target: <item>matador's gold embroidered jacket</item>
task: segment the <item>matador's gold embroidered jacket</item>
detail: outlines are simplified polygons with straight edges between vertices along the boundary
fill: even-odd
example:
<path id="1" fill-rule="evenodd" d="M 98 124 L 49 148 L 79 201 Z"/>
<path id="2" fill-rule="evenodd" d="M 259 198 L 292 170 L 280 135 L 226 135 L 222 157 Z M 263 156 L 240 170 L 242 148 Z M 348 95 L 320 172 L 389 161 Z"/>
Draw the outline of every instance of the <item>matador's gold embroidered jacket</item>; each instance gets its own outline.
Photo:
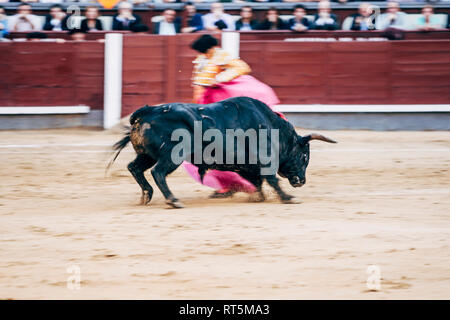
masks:
<path id="1" fill-rule="evenodd" d="M 194 65 L 193 78 L 193 85 L 206 86 L 212 86 L 218 83 L 230 81 L 242 75 L 250 74 L 251 70 L 247 63 L 239 59 L 234 59 L 225 51 L 219 48 L 215 48 L 212 56 L 209 60 L 205 54 L 201 54 L 193 61 Z"/>

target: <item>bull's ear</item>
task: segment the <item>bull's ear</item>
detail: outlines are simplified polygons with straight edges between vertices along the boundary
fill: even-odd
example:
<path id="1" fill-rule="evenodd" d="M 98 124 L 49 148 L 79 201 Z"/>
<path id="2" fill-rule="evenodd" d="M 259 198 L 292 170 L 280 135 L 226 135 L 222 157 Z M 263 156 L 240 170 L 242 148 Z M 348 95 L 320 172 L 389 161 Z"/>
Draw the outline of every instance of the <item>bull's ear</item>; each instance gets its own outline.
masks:
<path id="1" fill-rule="evenodd" d="M 314 133 L 312 133 L 310 134 L 305 136 L 301 138 L 302 143 L 305 144 L 312 140 L 319 140 L 324 141 L 330 143 L 336 143 L 338 142 L 322 135 Z"/>

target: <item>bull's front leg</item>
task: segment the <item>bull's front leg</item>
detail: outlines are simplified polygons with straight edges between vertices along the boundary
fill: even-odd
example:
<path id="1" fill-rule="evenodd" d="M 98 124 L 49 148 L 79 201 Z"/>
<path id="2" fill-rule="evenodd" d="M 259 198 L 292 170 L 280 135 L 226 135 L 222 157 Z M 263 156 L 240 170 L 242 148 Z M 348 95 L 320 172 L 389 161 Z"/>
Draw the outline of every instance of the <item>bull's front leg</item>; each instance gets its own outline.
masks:
<path id="1" fill-rule="evenodd" d="M 244 172 L 240 172 L 240 175 L 247 180 L 253 184 L 256 188 L 256 192 L 251 194 L 249 200 L 249 201 L 254 202 L 261 202 L 265 201 L 265 196 L 262 190 L 262 188 L 263 178 L 259 175 L 255 175 L 250 173 Z"/>
<path id="2" fill-rule="evenodd" d="M 175 208 L 183 208 L 184 206 L 178 199 L 174 197 L 172 193 L 168 187 L 166 181 L 166 177 L 176 169 L 179 165 L 174 164 L 169 157 L 169 159 L 160 159 L 155 166 L 151 171 L 156 184 L 163 194 L 166 200 L 166 203 Z"/>
<path id="3" fill-rule="evenodd" d="M 281 188 L 279 185 L 279 179 L 274 175 L 272 176 L 265 176 L 266 180 L 272 188 L 274 188 L 282 202 L 285 203 L 294 203 L 293 198 L 294 200 L 294 197 L 285 193 Z"/>
<path id="4" fill-rule="evenodd" d="M 136 157 L 137 158 L 128 165 L 128 169 L 135 179 L 137 183 L 138 183 L 142 190 L 141 204 L 144 205 L 148 204 L 151 200 L 153 193 L 153 189 L 146 179 L 144 173 L 148 169 L 153 166 L 156 162 L 151 157 L 141 154 Z"/>

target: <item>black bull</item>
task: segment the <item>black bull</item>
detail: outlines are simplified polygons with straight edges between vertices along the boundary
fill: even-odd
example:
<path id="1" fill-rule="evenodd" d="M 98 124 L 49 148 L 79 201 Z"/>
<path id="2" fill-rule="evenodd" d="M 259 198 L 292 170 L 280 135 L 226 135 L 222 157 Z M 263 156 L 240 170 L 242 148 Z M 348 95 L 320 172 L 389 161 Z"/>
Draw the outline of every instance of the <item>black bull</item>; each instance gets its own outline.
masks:
<path id="1" fill-rule="evenodd" d="M 237 97 L 206 105 L 175 103 L 152 107 L 146 106 L 133 113 L 130 119 L 131 127 L 123 139 L 115 144 L 114 148 L 117 152 L 111 163 L 116 159 L 122 149 L 131 141 L 138 156 L 127 167 L 142 189 L 142 204 L 148 204 L 152 198 L 153 190 L 143 174 L 150 167 L 155 182 L 163 194 L 168 204 L 176 208 L 183 206 L 173 195 L 166 184 L 166 176 L 173 172 L 179 166 L 181 161 L 173 161 L 173 150 L 180 147 L 181 138 L 174 139 L 172 135 L 176 129 L 183 129 L 190 134 L 191 140 L 187 145 L 189 149 L 174 153 L 182 158 L 198 166 L 201 178 L 208 169 L 237 172 L 256 187 L 258 194 L 258 200 L 263 201 L 264 197 L 261 187 L 264 179 L 273 187 L 283 202 L 290 203 L 293 197 L 283 192 L 279 185 L 276 172 L 282 177 L 287 178 L 292 186 L 299 187 L 305 183 L 305 173 L 309 160 L 309 142 L 314 139 L 334 143 L 336 142 L 319 134 L 311 134 L 303 137 L 298 135 L 290 123 L 281 118 L 262 102 L 248 97 Z M 247 133 L 252 132 L 258 133 L 258 146 L 253 149 L 250 145 L 250 135 L 244 136 L 244 148 L 238 143 L 226 144 L 229 129 Z M 218 148 L 209 153 L 214 159 L 206 159 L 203 152 L 211 142 L 207 142 L 203 135 L 207 129 L 214 129 L 220 136 L 208 139 L 217 143 Z M 262 169 L 267 168 L 274 164 L 261 161 L 263 154 L 273 156 L 276 151 L 278 156 L 270 158 L 276 161 L 276 169 L 262 175 Z M 201 124 L 201 135 L 200 146 L 194 137 Z M 278 139 L 274 144 L 272 138 L 276 132 Z M 202 156 L 197 157 L 196 152 Z"/>

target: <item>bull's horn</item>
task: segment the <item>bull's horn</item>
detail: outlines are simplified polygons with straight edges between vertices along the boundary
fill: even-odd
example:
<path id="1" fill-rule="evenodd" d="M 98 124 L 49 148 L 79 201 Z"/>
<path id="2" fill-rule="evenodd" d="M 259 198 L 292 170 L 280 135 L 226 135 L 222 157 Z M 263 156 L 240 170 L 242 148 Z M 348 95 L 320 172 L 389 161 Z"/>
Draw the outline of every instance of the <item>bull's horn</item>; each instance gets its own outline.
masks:
<path id="1" fill-rule="evenodd" d="M 338 142 L 322 135 L 314 133 L 313 133 L 303 137 L 303 138 L 305 142 L 308 142 L 312 140 L 319 140 L 324 141 L 330 143 L 336 143 Z"/>

